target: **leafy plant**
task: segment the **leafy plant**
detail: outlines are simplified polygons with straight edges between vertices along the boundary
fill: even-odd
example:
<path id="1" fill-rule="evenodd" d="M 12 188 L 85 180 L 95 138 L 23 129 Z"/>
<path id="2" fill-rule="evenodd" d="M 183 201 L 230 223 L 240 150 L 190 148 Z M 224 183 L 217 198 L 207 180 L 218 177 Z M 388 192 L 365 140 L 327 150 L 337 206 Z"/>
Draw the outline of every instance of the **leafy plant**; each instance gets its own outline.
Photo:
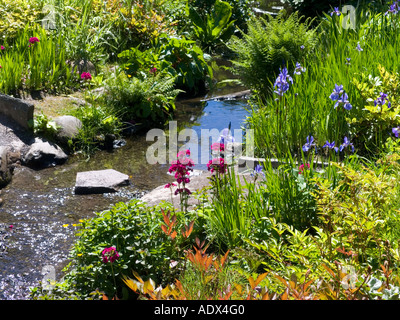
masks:
<path id="1" fill-rule="evenodd" d="M 71 262 L 66 268 L 67 274 L 65 278 L 73 290 L 82 296 L 86 296 L 97 289 L 104 292 L 108 297 L 114 297 L 115 293 L 113 275 L 115 276 L 117 288 L 117 296 L 121 298 L 123 285 L 122 276 L 130 274 L 130 270 L 134 270 L 144 278 L 151 278 L 160 283 L 168 283 L 180 269 L 180 253 L 176 248 L 184 248 L 187 237 L 180 233 L 172 239 L 170 234 L 164 232 L 161 227 L 161 223 L 165 220 L 167 207 L 150 208 L 136 199 L 128 203 L 118 203 L 109 210 L 98 214 L 94 219 L 85 220 L 80 224 L 81 228 L 78 233 L 78 238 L 71 251 Z M 103 249 L 111 246 L 115 247 L 119 254 L 119 258 L 113 264 L 113 274 L 110 273 L 110 268 L 101 261 L 101 253 Z M 178 225 L 172 226 L 178 230 L 185 230 L 185 226 L 189 225 L 180 213 L 176 213 Z M 178 261 L 179 265 L 171 270 L 170 265 L 174 261 Z"/>
<path id="2" fill-rule="evenodd" d="M 34 118 L 33 129 L 34 127 L 34 133 L 37 134 L 42 135 L 50 139 L 54 139 L 55 136 L 58 130 L 58 127 L 56 123 L 52 120 L 48 118 L 45 114 L 41 113 Z"/>
<path id="3" fill-rule="evenodd" d="M 209 52 L 219 44 L 226 42 L 230 37 L 233 34 L 234 20 L 231 20 L 232 12 L 232 8 L 228 2 L 216 0 L 214 4 L 213 11 L 204 18 L 197 11 L 194 7 L 190 6 L 186 9 L 188 10 L 188 15 L 192 25 L 192 34 L 194 38 L 199 41 L 200 47 Z"/>
<path id="4" fill-rule="evenodd" d="M 383 166 L 374 170 L 358 165 L 354 167 L 346 166 L 340 168 L 342 178 L 338 182 L 337 187 L 331 188 L 329 180 L 319 180 L 316 195 L 319 216 L 323 224 L 323 228 L 328 235 L 334 234 L 340 246 L 352 248 L 357 254 L 360 261 L 374 263 L 368 258 L 373 257 L 377 258 L 383 241 L 393 238 L 388 231 L 388 224 L 396 215 L 396 209 L 398 205 L 398 200 L 396 196 L 396 189 L 392 188 L 394 176 L 385 173 L 389 168 L 391 164 L 384 164 Z M 331 236 L 328 236 L 327 241 L 331 241 Z M 332 247 L 329 243 L 326 248 Z"/>
<path id="5" fill-rule="evenodd" d="M 370 153 L 374 154 L 381 149 L 384 143 L 388 138 L 391 133 L 391 129 L 398 124 L 400 102 L 397 97 L 400 90 L 400 78 L 398 73 L 389 73 L 381 64 L 378 68 L 379 76 L 374 77 L 371 75 L 360 74 L 360 81 L 354 76 L 353 81 L 363 100 L 364 104 L 363 112 L 357 118 L 349 119 L 348 120 L 352 127 L 353 135 L 359 142 L 358 144 L 360 149 L 365 149 L 364 153 Z"/>
<path id="6" fill-rule="evenodd" d="M 37 1 L 25 1 L 19 0 L 15 1 L 3 0 L 0 4 L 0 34 L 1 38 L 6 41 L 1 44 L 8 48 L 13 42 L 19 33 L 27 27 L 32 28 L 40 17 L 41 13 L 41 3 Z"/>
<path id="7" fill-rule="evenodd" d="M 122 60 L 122 65 L 127 71 L 128 75 L 141 78 L 148 76 L 150 70 L 156 71 L 156 74 L 161 73 L 175 78 L 175 87 L 188 93 L 198 93 L 205 90 L 206 83 L 210 82 L 212 78 L 212 70 L 206 60 L 206 56 L 200 47 L 196 46 L 195 41 L 186 40 L 185 38 L 175 38 L 159 37 L 153 44 L 152 48 L 141 52 L 138 48 L 133 48 L 124 51 L 118 55 Z"/>
<path id="8" fill-rule="evenodd" d="M 127 75 L 123 72 L 120 72 L 116 75 L 111 77 L 105 81 L 105 93 L 99 98 L 106 105 L 123 121 L 141 125 L 145 128 L 154 125 L 162 125 L 173 114 L 175 107 L 175 99 L 180 90 L 174 88 L 175 78 L 161 74 L 154 74 L 154 76 L 150 76 L 143 80 Z"/>
<path id="9" fill-rule="evenodd" d="M 261 97 L 265 97 L 269 93 L 271 93 L 271 83 L 280 69 L 288 65 L 291 69 L 295 62 L 301 62 L 314 47 L 316 42 L 315 30 L 310 30 L 309 20 L 303 22 L 296 12 L 287 17 L 283 10 L 276 18 L 269 16 L 268 18 L 258 17 L 252 17 L 248 22 L 248 28 L 247 33 L 241 32 L 241 37 L 233 36 L 227 46 L 234 52 L 236 56 L 232 61 L 232 71 L 237 74 L 245 86 L 256 91 Z"/>

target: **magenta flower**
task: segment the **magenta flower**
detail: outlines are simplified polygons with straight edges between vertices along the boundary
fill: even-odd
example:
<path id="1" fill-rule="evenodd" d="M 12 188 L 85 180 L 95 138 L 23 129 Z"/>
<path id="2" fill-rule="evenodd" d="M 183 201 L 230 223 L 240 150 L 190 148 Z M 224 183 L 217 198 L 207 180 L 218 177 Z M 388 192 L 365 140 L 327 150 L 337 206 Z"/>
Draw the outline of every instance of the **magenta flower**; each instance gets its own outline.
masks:
<path id="1" fill-rule="evenodd" d="M 183 188 L 178 188 L 175 192 L 175 196 L 179 193 L 185 193 L 189 195 L 191 192 L 184 186 L 190 182 L 189 176 L 191 171 L 193 171 L 194 164 L 193 160 L 189 158 L 190 154 L 190 150 L 185 151 L 179 151 L 177 155 L 177 160 L 172 161 L 171 165 L 169 169 L 169 173 L 174 173 L 175 178 L 180 187 L 182 186 Z M 173 183 L 168 183 L 164 188 L 169 188 L 176 185 Z"/>
<path id="2" fill-rule="evenodd" d="M 305 168 L 310 169 L 310 166 L 307 162 L 305 165 L 303 164 L 299 166 L 299 172 L 297 173 L 302 174 L 303 174 Z"/>
<path id="3" fill-rule="evenodd" d="M 108 262 L 112 263 L 116 261 L 120 257 L 118 252 L 115 247 L 108 247 L 110 248 L 105 248 L 102 252 L 102 260 L 104 263 L 108 263 Z"/>
<path id="4" fill-rule="evenodd" d="M 32 37 L 29 39 L 29 43 L 33 44 L 40 41 L 39 40 L 37 37 Z"/>
<path id="5" fill-rule="evenodd" d="M 216 171 L 223 174 L 226 173 L 227 166 L 225 163 L 224 158 L 217 158 L 210 160 L 207 164 L 208 172 L 209 170 L 212 174 L 215 170 Z"/>
<path id="6" fill-rule="evenodd" d="M 226 146 L 222 143 L 216 142 L 215 144 L 214 142 L 211 146 L 211 150 L 216 151 L 224 151 L 225 147 Z"/>
<path id="7" fill-rule="evenodd" d="M 0 47 L 0 51 L 1 49 L 2 51 L 6 49 L 5 48 L 2 44 Z"/>
<path id="8" fill-rule="evenodd" d="M 90 81 L 92 78 L 91 74 L 88 72 L 83 72 L 81 75 L 81 79 Z"/>
<path id="9" fill-rule="evenodd" d="M 151 68 L 149 72 L 153 74 L 155 74 L 157 72 L 157 68 L 153 67 L 154 68 Z"/>
<path id="10" fill-rule="evenodd" d="M 175 190 L 174 194 L 177 195 L 181 193 L 189 195 L 191 195 L 191 191 L 187 188 L 177 188 L 179 189 Z"/>
<path id="11" fill-rule="evenodd" d="M 174 183 L 169 183 L 165 185 L 164 188 L 170 188 L 176 186 L 176 184 Z"/>

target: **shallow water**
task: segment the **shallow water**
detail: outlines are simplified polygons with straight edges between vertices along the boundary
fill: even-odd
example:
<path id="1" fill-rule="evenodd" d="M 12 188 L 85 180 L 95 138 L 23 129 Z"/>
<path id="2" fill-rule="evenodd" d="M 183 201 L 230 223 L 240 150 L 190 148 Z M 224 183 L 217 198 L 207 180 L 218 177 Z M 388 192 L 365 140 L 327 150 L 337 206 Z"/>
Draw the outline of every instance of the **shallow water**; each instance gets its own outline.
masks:
<path id="1" fill-rule="evenodd" d="M 37 171 L 25 167 L 17 168 L 12 181 L 2 192 L 4 203 L 0 210 L 0 300 L 29 299 L 29 287 L 37 286 L 39 281 L 43 279 L 42 269 L 46 266 L 53 266 L 56 271 L 56 280 L 62 278 L 62 269 L 68 261 L 68 252 L 75 238 L 75 224 L 80 219 L 94 216 L 94 212 L 99 212 L 107 209 L 115 203 L 140 197 L 146 192 L 158 186 L 171 181 L 171 177 L 167 173 L 169 165 L 149 165 L 146 160 L 146 150 L 153 142 L 146 141 L 145 135 L 127 140 L 127 145 L 109 152 L 105 151 L 97 153 L 88 161 L 69 159 L 66 164 Z M 179 127 L 191 128 L 198 133 L 203 129 L 225 129 L 231 121 L 232 129 L 239 129 L 247 114 L 244 100 L 232 101 L 210 101 L 206 102 L 197 100 L 187 103 L 178 103 L 176 120 Z M 118 192 L 101 195 L 74 195 L 74 186 L 77 172 L 111 168 L 129 175 L 131 184 Z M 198 163 L 196 169 L 206 169 L 205 164 Z M 13 225 L 12 231 L 8 228 Z"/>

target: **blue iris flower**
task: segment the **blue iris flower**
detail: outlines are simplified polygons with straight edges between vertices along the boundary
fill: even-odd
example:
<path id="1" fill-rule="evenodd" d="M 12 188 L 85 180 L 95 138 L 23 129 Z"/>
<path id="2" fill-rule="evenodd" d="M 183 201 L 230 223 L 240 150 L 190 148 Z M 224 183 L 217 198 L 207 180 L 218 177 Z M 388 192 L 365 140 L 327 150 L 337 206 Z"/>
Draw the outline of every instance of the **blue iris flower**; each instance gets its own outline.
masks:
<path id="1" fill-rule="evenodd" d="M 289 85 L 288 81 L 291 81 L 289 82 L 293 83 L 293 79 L 292 78 L 288 73 L 288 71 L 286 67 L 282 69 L 276 80 L 273 87 L 277 89 L 274 92 L 281 96 L 289 89 Z"/>
<path id="2" fill-rule="evenodd" d="M 263 175 L 264 177 L 263 168 L 261 165 L 257 164 L 254 169 L 253 173 L 251 173 L 251 176 L 254 176 Z"/>
<path id="3" fill-rule="evenodd" d="M 304 152 L 308 152 L 313 146 L 315 146 L 314 140 L 313 136 L 309 135 L 306 140 L 307 140 L 306 144 L 304 144 L 302 148 Z"/>
<path id="4" fill-rule="evenodd" d="M 374 101 L 374 105 L 377 106 L 377 105 L 381 106 L 385 105 L 386 101 L 388 101 L 388 108 L 391 108 L 391 102 L 387 100 L 388 95 L 382 92 L 381 92 L 379 97 Z"/>
<path id="5" fill-rule="evenodd" d="M 343 85 L 339 85 L 335 84 L 335 87 L 331 95 L 330 94 L 330 99 L 334 101 L 338 100 L 340 96 L 344 91 L 343 89 Z"/>
<path id="6" fill-rule="evenodd" d="M 340 147 L 340 152 L 342 152 L 344 148 L 349 147 L 353 148 L 352 149 L 352 152 L 354 152 L 354 146 L 346 136 L 344 138 L 344 142 Z"/>
<path id="7" fill-rule="evenodd" d="M 335 84 L 335 88 L 330 96 L 330 99 L 334 101 L 336 101 L 334 108 L 336 108 L 341 104 L 343 104 L 344 109 L 349 110 L 353 109 L 352 108 L 352 106 L 349 102 L 348 100 L 348 96 L 345 92 L 344 94 L 343 85 L 339 85 Z"/>
<path id="8" fill-rule="evenodd" d="M 396 128 L 392 128 L 392 133 L 396 136 L 394 137 L 399 137 L 400 129 L 400 127 L 394 127 Z"/>
<path id="9" fill-rule="evenodd" d="M 327 147 L 326 148 L 335 150 L 335 152 L 338 152 L 338 147 L 335 147 L 335 142 L 334 140 L 331 144 L 329 141 L 326 141 L 325 146 L 324 144 L 323 148 Z"/>
<path id="10" fill-rule="evenodd" d="M 384 14 L 387 15 L 388 13 L 397 14 L 400 10 L 400 6 L 397 0 L 395 1 L 394 1 L 392 5 L 391 4 L 389 10 Z"/>
<path id="11" fill-rule="evenodd" d="M 341 12 L 340 12 L 338 7 L 334 7 L 334 9 L 330 14 L 332 17 L 335 13 L 338 17 L 339 16 L 341 15 Z"/>
<path id="12" fill-rule="evenodd" d="M 302 66 L 301 65 L 299 62 L 296 62 L 296 66 L 295 69 L 294 74 L 300 75 L 301 73 L 306 71 L 306 69 Z"/>

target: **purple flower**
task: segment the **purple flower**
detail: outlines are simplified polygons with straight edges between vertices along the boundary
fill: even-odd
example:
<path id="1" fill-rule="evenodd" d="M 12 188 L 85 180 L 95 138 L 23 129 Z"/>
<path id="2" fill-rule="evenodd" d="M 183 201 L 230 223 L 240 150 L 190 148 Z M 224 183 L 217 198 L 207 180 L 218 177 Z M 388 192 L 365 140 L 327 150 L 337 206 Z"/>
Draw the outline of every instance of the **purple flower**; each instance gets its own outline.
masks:
<path id="1" fill-rule="evenodd" d="M 334 7 L 334 9 L 330 14 L 332 17 L 335 13 L 338 17 L 339 16 L 341 15 L 341 12 L 340 12 L 338 7 Z"/>
<path id="2" fill-rule="evenodd" d="M 352 108 L 352 106 L 349 102 L 348 100 L 348 96 L 345 92 L 338 100 L 335 104 L 334 108 L 336 108 L 338 105 L 343 104 L 344 109 L 349 110 L 353 109 Z"/>
<path id="3" fill-rule="evenodd" d="M 302 67 L 300 63 L 296 62 L 296 66 L 295 69 L 294 74 L 300 75 L 301 73 L 306 71 L 307 70 L 303 67 Z"/>
<path id="4" fill-rule="evenodd" d="M 397 0 L 395 1 L 394 1 L 392 5 L 391 4 L 389 10 L 384 14 L 387 15 L 388 13 L 397 14 L 400 9 L 400 6 Z"/>
<path id="5" fill-rule="evenodd" d="M 301 44 L 300 49 L 304 50 L 306 48 L 304 47 L 306 46 L 302 45 Z"/>
<path id="6" fill-rule="evenodd" d="M 331 143 L 327 140 L 324 146 L 323 147 L 323 148 L 327 147 L 326 148 L 335 150 L 336 153 L 338 151 L 338 147 L 335 147 L 335 141 L 334 141 Z"/>
<path id="7" fill-rule="evenodd" d="M 346 65 L 350 65 L 351 58 L 346 58 L 346 62 L 345 63 Z"/>
<path id="8" fill-rule="evenodd" d="M 388 95 L 382 92 L 381 92 L 379 97 L 374 101 L 374 105 L 377 106 L 377 105 L 381 106 L 385 105 L 386 101 L 388 101 L 388 108 L 391 108 L 391 102 L 387 100 Z"/>
<path id="9" fill-rule="evenodd" d="M 364 50 L 361 48 L 359 41 L 356 47 L 356 51 L 357 50 L 360 52 Z"/>
<path id="10" fill-rule="evenodd" d="M 115 262 L 120 257 L 115 247 L 108 247 L 110 248 L 105 248 L 102 252 L 102 259 L 104 263 L 110 262 L 111 263 Z"/>
<path id="11" fill-rule="evenodd" d="M 251 172 L 251 176 L 253 176 L 264 175 L 263 171 L 263 167 L 261 165 L 257 164 L 254 169 L 252 173 Z"/>
<path id="12" fill-rule="evenodd" d="M 396 138 L 399 137 L 400 129 L 399 125 L 398 127 L 392 128 L 392 132 L 395 136 Z"/>
<path id="13" fill-rule="evenodd" d="M 331 95 L 330 94 L 330 99 L 334 101 L 338 100 L 340 96 L 344 91 L 343 89 L 343 85 L 339 85 L 335 84 L 335 88 Z"/>
<path id="14" fill-rule="evenodd" d="M 274 84 L 274 88 L 276 89 L 274 92 L 281 96 L 289 89 L 289 85 L 288 81 L 291 81 L 289 82 L 293 83 L 293 79 L 292 78 L 288 73 L 288 71 L 286 67 L 284 67 L 281 71 L 276 80 Z"/>
<path id="15" fill-rule="evenodd" d="M 351 146 L 350 147 L 352 148 L 352 152 L 354 152 L 354 147 L 353 145 L 347 137 L 345 135 L 344 139 L 344 143 L 340 146 L 340 152 L 342 152 L 344 148 Z"/>
<path id="16" fill-rule="evenodd" d="M 349 110 L 353 109 L 352 108 L 352 105 L 350 104 L 348 100 L 348 96 L 343 90 L 343 85 L 338 86 L 340 85 L 335 84 L 335 88 L 331 95 L 330 94 L 330 99 L 336 102 L 334 106 L 335 110 L 340 104 L 343 104 L 344 109 Z"/>
<path id="17" fill-rule="evenodd" d="M 302 148 L 304 152 L 308 152 L 313 146 L 315 146 L 314 140 L 313 136 L 309 135 L 306 140 L 307 140 L 306 144 L 304 144 Z"/>

